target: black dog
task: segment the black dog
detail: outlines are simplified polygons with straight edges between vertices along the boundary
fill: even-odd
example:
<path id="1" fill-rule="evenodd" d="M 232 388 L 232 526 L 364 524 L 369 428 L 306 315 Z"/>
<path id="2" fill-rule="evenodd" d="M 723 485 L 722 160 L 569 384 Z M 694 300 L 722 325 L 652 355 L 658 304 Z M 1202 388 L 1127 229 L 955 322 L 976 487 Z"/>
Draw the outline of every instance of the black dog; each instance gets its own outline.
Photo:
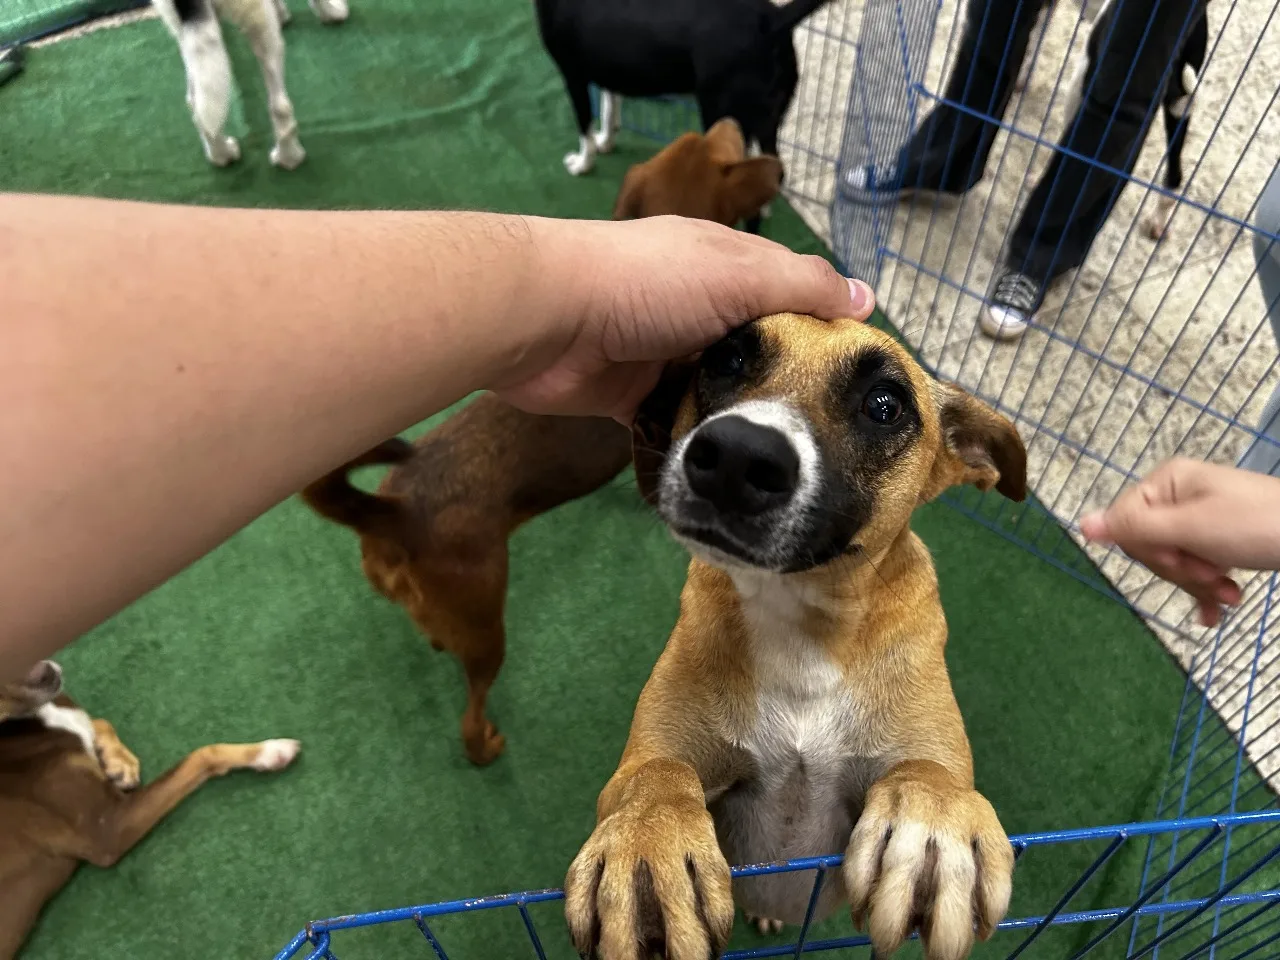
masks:
<path id="1" fill-rule="evenodd" d="M 1203 8 L 1193 14 L 1181 47 L 1172 64 L 1161 101 L 1163 122 L 1166 138 L 1166 151 L 1163 186 L 1174 195 L 1182 190 L 1184 178 L 1182 161 L 1192 97 L 1205 64 L 1208 44 L 1208 19 Z M 1074 116 L 1078 110 L 1086 78 L 1093 74 L 1101 46 L 1106 43 L 1112 30 L 1115 10 L 1114 0 L 1106 0 L 1093 23 L 1088 43 L 1079 60 L 1071 84 L 1071 96 L 1067 104 L 1067 116 Z M 1175 197 L 1159 194 L 1156 200 L 1155 208 L 1143 221 L 1142 227 L 1147 236 L 1158 241 L 1164 237 L 1178 201 Z M 1129 86 L 1149 89 L 1160 81 L 1160 76 L 1146 76 L 1139 70 L 1130 78 Z M 1163 64 L 1152 64 L 1163 71 Z"/>
<path id="2" fill-rule="evenodd" d="M 704 130 L 726 116 L 737 121 L 748 144 L 766 154 L 777 155 L 777 131 L 794 95 L 799 76 L 792 34 L 794 27 L 829 0 L 797 0 L 778 8 L 767 0 L 535 0 L 543 43 L 560 69 L 575 112 L 580 136 L 579 150 L 564 157 L 566 169 L 576 176 L 592 169 L 596 153 L 611 150 L 618 123 L 618 96 L 643 97 L 693 93 L 696 97 Z M 593 83 L 608 93 L 602 95 L 600 131 L 592 137 L 589 86 Z"/>
<path id="3" fill-rule="evenodd" d="M 1166 88 L 1162 103 L 1162 112 L 1167 141 L 1164 186 L 1174 194 L 1181 191 L 1183 184 L 1182 154 L 1185 144 L 1192 95 L 1203 71 L 1208 45 L 1208 17 L 1201 13 L 1191 27 Z M 1161 195 L 1157 198 L 1155 210 L 1146 218 L 1143 226 L 1148 236 L 1157 241 L 1163 238 L 1177 204 L 1175 197 Z"/>

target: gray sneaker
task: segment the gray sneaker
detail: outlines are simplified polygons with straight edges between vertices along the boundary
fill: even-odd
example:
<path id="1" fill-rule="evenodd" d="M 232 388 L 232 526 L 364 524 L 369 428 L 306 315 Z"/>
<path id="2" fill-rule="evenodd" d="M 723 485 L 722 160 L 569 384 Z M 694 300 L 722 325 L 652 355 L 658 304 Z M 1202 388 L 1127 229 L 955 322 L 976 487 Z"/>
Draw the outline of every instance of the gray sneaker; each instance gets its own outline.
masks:
<path id="1" fill-rule="evenodd" d="M 1030 276 L 1004 267 L 997 276 L 988 300 L 983 306 L 979 318 L 979 325 L 984 334 L 993 339 L 1004 341 L 1015 340 L 1021 337 L 1030 323 L 1034 321 L 1036 312 L 1043 303 L 1045 292 L 1044 287 Z"/>

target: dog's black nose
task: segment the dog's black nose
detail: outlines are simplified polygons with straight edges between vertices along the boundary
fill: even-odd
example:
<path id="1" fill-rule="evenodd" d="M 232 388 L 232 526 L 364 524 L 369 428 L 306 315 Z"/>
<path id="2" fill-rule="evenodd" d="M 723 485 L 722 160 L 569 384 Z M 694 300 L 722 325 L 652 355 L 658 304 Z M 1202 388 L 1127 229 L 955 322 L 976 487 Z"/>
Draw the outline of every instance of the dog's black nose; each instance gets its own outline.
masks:
<path id="1" fill-rule="evenodd" d="M 788 502 L 796 490 L 799 477 L 799 458 L 789 439 L 779 430 L 757 424 L 740 416 L 724 416 L 711 421 L 699 429 L 684 453 L 684 467 L 690 490 L 719 509 L 745 515 L 755 515 Z"/>

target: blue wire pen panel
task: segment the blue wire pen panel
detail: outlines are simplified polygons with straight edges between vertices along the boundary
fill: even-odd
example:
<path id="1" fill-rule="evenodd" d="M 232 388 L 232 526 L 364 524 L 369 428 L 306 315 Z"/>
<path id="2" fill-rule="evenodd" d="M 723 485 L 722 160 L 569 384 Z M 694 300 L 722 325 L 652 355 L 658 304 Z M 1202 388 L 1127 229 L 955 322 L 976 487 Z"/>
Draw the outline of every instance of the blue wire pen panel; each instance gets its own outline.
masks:
<path id="1" fill-rule="evenodd" d="M 1280 844 L 1271 835 L 1280 822 L 1280 811 L 1027 835 L 1011 838 L 1018 856 L 1014 911 L 988 943 L 975 949 L 974 957 L 1137 958 L 1216 958 L 1230 960 L 1274 958 L 1280 954 Z M 422 938 L 424 956 L 469 960 L 449 953 L 448 922 L 473 923 L 524 930 L 525 956 L 546 960 L 573 956 L 560 913 L 561 890 L 552 889 L 460 900 L 341 917 L 309 923 L 277 956 L 275 960 L 357 960 L 374 956 L 361 948 L 361 928 L 397 924 L 405 937 Z M 1152 874 L 1140 895 L 1126 902 L 1082 907 L 1111 862 L 1143 842 L 1174 847 L 1168 863 Z M 733 960 L 832 952 L 847 956 L 871 957 L 867 940 L 851 928 L 839 937 L 809 939 L 807 922 L 788 944 L 731 949 L 723 958 Z M 1053 901 L 1019 907 L 1016 894 L 1021 876 L 1052 864 L 1054 858 L 1080 865 L 1074 879 Z M 834 857 L 738 868 L 735 875 L 804 871 L 814 874 L 815 893 L 828 872 L 840 869 L 842 858 Z M 1234 857 L 1223 852 L 1231 842 L 1237 847 Z"/>

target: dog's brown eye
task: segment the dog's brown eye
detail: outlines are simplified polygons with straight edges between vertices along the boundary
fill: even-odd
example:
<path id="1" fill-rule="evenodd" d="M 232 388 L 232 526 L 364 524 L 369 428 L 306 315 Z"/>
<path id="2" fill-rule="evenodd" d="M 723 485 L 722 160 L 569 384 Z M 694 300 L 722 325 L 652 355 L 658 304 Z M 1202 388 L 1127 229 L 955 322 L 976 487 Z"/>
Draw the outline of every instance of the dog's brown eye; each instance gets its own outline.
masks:
<path id="1" fill-rule="evenodd" d="M 726 340 L 713 345 L 703 352 L 702 367 L 706 374 L 713 377 L 734 378 L 742 376 L 746 365 L 745 356 L 740 345 L 732 340 Z"/>
<path id="2" fill-rule="evenodd" d="M 900 419 L 903 413 L 903 403 L 899 395 L 892 389 L 886 386 L 876 386 L 871 389 L 863 400 L 862 411 L 872 422 L 881 425 L 892 425 Z"/>

